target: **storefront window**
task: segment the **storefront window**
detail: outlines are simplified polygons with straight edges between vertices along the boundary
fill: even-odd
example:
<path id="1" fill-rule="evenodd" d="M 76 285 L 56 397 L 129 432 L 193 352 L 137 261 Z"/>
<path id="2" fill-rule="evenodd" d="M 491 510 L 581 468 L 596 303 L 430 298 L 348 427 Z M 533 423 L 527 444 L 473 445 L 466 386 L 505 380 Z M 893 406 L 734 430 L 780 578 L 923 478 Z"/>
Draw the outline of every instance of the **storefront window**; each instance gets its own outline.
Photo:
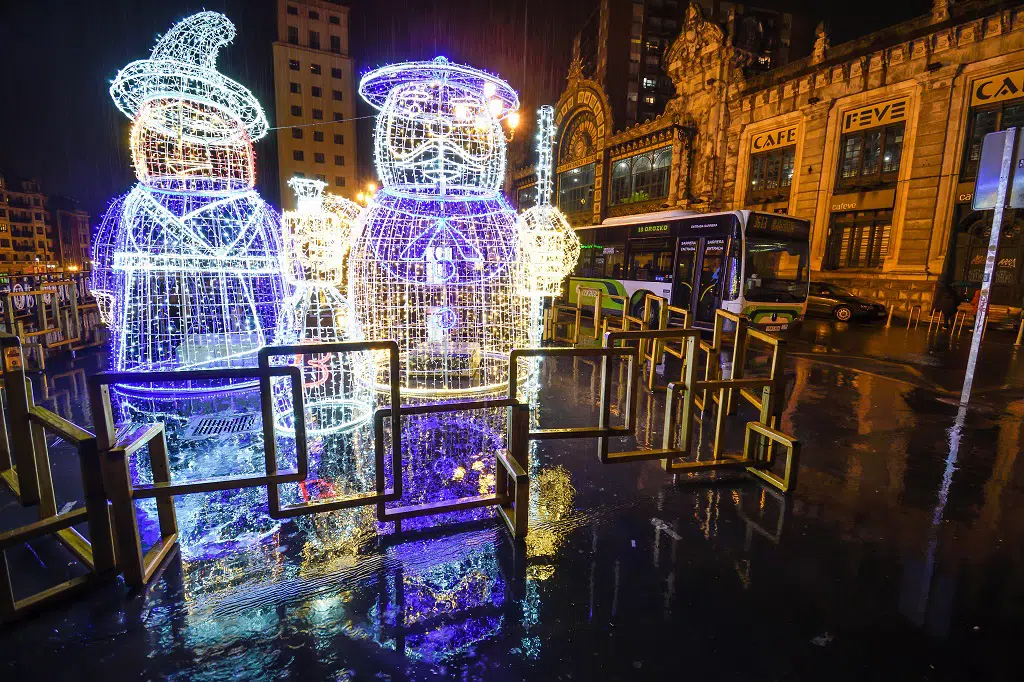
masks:
<path id="1" fill-rule="evenodd" d="M 575 168 L 558 174 L 558 206 L 560 210 L 567 214 L 592 211 L 594 187 L 595 164 L 590 164 L 579 168 Z"/>
<path id="2" fill-rule="evenodd" d="M 969 114 L 968 131 L 961 174 L 961 180 L 972 180 L 976 178 L 981 154 L 981 148 L 985 135 L 1011 127 L 1019 127 L 1024 125 L 1024 102 L 1018 100 L 1006 102 L 983 108 L 973 108 Z"/>
<path id="3" fill-rule="evenodd" d="M 841 189 L 849 190 L 875 188 L 894 184 L 897 179 L 902 151 L 904 123 L 893 125 L 873 128 L 852 133 L 842 136 L 837 187 Z"/>
<path id="4" fill-rule="evenodd" d="M 670 146 L 653 151 L 640 154 L 617 161 L 612 165 L 611 191 L 609 198 L 609 206 L 646 201 L 668 196 L 672 151 Z"/>
<path id="5" fill-rule="evenodd" d="M 824 267 L 828 269 L 881 267 L 888 252 L 892 218 L 892 210 L 884 210 L 834 214 L 828 237 L 826 259 Z"/>
<path id="6" fill-rule="evenodd" d="M 970 300 L 981 285 L 986 263 L 993 214 L 989 211 L 973 211 L 970 204 L 962 204 L 957 207 L 956 226 L 953 238 L 951 259 L 948 263 L 947 279 L 965 299 Z M 991 304 L 996 305 L 1019 306 L 1024 290 L 1024 210 L 1008 210 L 1005 214 L 991 287 Z"/>
<path id="7" fill-rule="evenodd" d="M 757 154 L 751 156 L 751 169 L 748 190 L 748 203 L 760 203 L 764 202 L 782 200 L 788 197 L 793 178 L 795 162 L 795 147 L 788 147 L 783 149 Z"/>

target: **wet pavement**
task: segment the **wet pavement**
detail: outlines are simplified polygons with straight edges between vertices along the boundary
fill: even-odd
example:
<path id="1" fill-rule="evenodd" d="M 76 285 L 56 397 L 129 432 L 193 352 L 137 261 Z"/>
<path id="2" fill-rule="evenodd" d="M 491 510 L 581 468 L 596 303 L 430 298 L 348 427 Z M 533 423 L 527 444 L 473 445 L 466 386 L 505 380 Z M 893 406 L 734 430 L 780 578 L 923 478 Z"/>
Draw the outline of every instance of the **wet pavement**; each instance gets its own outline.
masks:
<path id="1" fill-rule="evenodd" d="M 952 432 L 969 340 L 898 327 L 852 326 L 810 321 L 789 344 L 788 387 L 782 429 L 803 441 L 799 485 L 788 499 L 744 475 L 674 481 L 657 462 L 600 464 L 593 440 L 542 441 L 532 444 L 530 536 L 516 544 L 488 509 L 446 519 L 430 518 L 398 534 L 367 508 L 278 522 L 265 517 L 265 491 L 178 498 L 184 547 L 148 589 L 133 596 L 117 581 L 0 632 L 0 672 L 42 679 L 613 680 L 684 679 L 861 680 L 865 679 L 1018 680 L 1023 669 L 1013 652 L 1024 626 L 1024 466 L 1015 466 L 1024 428 L 1024 384 L 1011 334 L 990 331 L 983 348 L 975 396 L 958 443 Z M 477 493 L 492 486 L 493 453 L 504 437 L 501 413 L 478 413 L 410 423 L 409 502 Z M 192 404 L 169 422 L 176 477 L 256 469 L 263 464 L 249 431 L 202 436 Z M 531 397 L 540 427 L 595 424 L 599 369 L 594 362 L 544 361 Z M 348 438 L 317 440 L 312 447 L 316 483 L 282 489 L 283 497 L 297 501 L 365 489 L 372 474 L 365 432 Z M 99 354 L 80 357 L 74 368 L 36 381 L 37 401 L 87 426 L 84 379 L 104 362 Z M 44 540 L 7 553 L 21 590 L 42 588 L 79 571 L 60 547 Z M 65 444 L 52 447 L 59 508 L 76 500 L 77 464 Z M 663 396 L 640 395 L 640 445 L 660 443 Z M 0 530 L 33 518 L 0 492 Z M 742 423 L 755 415 L 743 406 L 726 434 L 726 450 L 740 449 Z M 209 407 L 227 415 L 249 409 L 239 403 Z M 139 521 L 152 534 L 152 511 L 142 507 Z"/>

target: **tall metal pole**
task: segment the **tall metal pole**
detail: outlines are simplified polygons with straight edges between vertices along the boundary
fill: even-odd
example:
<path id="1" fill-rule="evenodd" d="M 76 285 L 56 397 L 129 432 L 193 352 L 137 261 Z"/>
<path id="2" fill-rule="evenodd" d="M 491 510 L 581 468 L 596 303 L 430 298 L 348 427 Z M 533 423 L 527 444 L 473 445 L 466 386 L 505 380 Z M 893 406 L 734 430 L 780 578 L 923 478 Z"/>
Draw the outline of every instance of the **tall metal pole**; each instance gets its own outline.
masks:
<path id="1" fill-rule="evenodd" d="M 1012 127 L 1006 129 L 997 194 L 978 307 L 972 338 L 971 347 L 960 402 L 964 404 L 969 403 L 979 351 L 988 311 L 991 283 L 996 264 L 1002 222 L 1005 208 L 1008 198 L 1016 138 L 1016 128 Z"/>

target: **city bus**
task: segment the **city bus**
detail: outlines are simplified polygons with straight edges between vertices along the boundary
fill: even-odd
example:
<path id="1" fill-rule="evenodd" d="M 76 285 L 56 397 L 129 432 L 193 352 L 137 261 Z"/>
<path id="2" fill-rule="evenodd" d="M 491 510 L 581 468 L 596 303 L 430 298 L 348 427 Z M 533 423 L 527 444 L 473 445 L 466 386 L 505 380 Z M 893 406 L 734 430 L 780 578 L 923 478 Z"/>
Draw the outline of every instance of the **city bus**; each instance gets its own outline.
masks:
<path id="1" fill-rule="evenodd" d="M 804 319 L 809 285 L 809 221 L 782 214 L 742 210 L 703 214 L 678 209 L 605 220 L 601 225 L 576 229 L 581 242 L 581 255 L 573 274 L 568 281 L 568 300 L 575 304 L 577 287 L 597 288 L 629 299 L 629 314 L 642 317 L 645 297 L 649 292 L 667 299 L 671 305 L 687 309 L 694 327 L 711 328 L 717 308 L 748 316 L 752 323 L 767 331 L 786 331 Z M 606 300 L 602 307 L 607 311 L 622 311 L 621 303 Z"/>

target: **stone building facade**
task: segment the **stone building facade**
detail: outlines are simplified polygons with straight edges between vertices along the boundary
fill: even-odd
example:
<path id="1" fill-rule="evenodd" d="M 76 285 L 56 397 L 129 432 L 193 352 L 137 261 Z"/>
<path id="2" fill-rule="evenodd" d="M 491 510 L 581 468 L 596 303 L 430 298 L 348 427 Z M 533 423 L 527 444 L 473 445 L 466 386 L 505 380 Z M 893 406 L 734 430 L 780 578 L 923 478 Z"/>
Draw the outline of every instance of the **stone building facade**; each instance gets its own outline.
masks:
<path id="1" fill-rule="evenodd" d="M 992 213 L 970 210 L 980 141 L 987 132 L 1024 124 L 1024 3 L 987 0 L 954 3 L 935 0 L 931 13 L 842 45 L 830 46 L 825 26 L 819 26 L 812 55 L 762 74 L 749 68 L 753 56 L 734 46 L 729 27 L 710 22 L 692 5 L 664 60 L 677 94 L 658 118 L 618 131 L 600 82 L 588 77 L 575 61 L 556 109 L 558 135 L 556 198 L 575 226 L 596 225 L 611 217 L 673 208 L 712 211 L 746 208 L 787 213 L 812 221 L 811 277 L 838 283 L 882 301 L 908 307 L 918 302 L 928 311 L 937 287 L 949 282 L 969 298 L 980 283 Z M 1024 296 L 1024 210 L 1008 215 L 993 287 L 993 312 L 1018 313 Z M 533 177 L 526 168 L 512 177 L 517 190 L 528 190 Z"/>

